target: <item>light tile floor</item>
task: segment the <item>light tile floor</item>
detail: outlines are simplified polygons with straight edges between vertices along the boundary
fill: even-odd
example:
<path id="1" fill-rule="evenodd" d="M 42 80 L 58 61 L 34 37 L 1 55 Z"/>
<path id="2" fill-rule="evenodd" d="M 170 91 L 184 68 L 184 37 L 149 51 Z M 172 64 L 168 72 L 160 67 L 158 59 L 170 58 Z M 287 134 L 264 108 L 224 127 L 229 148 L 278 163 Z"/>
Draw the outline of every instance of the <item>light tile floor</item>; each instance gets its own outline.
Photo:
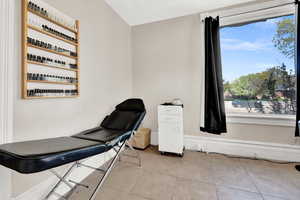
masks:
<path id="1" fill-rule="evenodd" d="M 113 170 L 103 187 L 98 193 L 96 200 L 300 200 L 300 173 L 295 170 L 293 164 L 276 164 L 264 161 L 233 158 L 229 158 L 222 155 L 208 154 L 198 152 L 186 151 L 183 158 L 167 155 L 162 156 L 158 152 L 155 147 L 151 147 L 144 151 L 139 151 L 142 158 L 142 169 L 136 165 L 128 162 L 119 162 Z M 78 188 L 71 196 L 70 200 L 87 200 L 93 189 Z M 99 174 L 95 172 L 84 181 L 85 184 L 96 183 Z M 129 161 L 124 156 L 123 161 Z"/>

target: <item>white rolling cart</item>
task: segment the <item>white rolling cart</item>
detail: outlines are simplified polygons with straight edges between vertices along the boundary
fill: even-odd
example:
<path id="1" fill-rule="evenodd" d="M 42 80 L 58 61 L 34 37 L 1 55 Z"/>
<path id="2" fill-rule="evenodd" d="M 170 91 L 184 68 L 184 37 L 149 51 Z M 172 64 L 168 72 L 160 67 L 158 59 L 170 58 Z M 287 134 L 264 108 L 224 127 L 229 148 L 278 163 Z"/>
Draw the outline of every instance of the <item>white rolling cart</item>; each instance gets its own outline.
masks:
<path id="1" fill-rule="evenodd" d="M 183 156 L 184 152 L 184 142 L 183 119 L 183 105 L 162 104 L 158 106 L 158 136 L 159 150 L 161 154 L 170 153 L 174 153 L 180 155 L 178 156 Z"/>

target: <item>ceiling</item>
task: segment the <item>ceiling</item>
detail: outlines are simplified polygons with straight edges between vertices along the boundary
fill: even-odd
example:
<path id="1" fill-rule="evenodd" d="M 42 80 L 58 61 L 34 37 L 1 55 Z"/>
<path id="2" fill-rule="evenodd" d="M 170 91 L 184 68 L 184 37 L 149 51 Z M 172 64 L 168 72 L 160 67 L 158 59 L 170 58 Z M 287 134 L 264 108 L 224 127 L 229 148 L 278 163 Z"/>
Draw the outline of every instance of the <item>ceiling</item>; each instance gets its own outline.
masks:
<path id="1" fill-rule="evenodd" d="M 132 26 L 164 20 L 187 15 L 203 12 L 220 8 L 230 6 L 237 4 L 250 2 L 256 0 L 105 0 L 128 24 Z"/>

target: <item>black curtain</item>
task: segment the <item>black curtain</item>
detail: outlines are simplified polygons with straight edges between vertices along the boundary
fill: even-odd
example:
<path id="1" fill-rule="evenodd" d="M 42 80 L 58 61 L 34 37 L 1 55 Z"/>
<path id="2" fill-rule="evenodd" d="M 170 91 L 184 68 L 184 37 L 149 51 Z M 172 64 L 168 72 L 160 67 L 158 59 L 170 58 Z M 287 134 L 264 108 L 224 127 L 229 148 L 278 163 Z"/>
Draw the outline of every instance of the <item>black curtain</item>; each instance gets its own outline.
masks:
<path id="1" fill-rule="evenodd" d="M 204 123 L 204 127 L 199 128 L 201 131 L 210 133 L 215 134 L 219 134 L 227 132 L 226 123 L 225 109 L 224 102 L 223 83 L 222 74 L 221 55 L 220 44 L 220 38 L 219 29 L 220 31 L 219 22 L 219 16 L 215 19 L 211 17 L 207 17 L 205 20 L 205 88 Z"/>
<path id="2" fill-rule="evenodd" d="M 296 107 L 296 123 L 295 136 L 298 137 L 300 136 L 299 131 L 299 126 L 298 122 L 300 119 L 300 109 L 297 108 L 300 108 L 300 23 L 299 25 L 300 19 L 300 13 L 299 2 L 300 1 L 296 0 L 296 32 L 297 30 L 296 37 L 297 35 L 296 40 L 296 76 L 297 80 L 296 89 L 296 102 L 297 100 Z M 296 170 L 300 171 L 300 165 L 297 165 L 295 166 Z"/>
<path id="3" fill-rule="evenodd" d="M 296 3 L 296 32 L 297 30 L 296 39 L 296 78 L 297 78 L 296 85 L 296 123 L 295 136 L 298 137 L 300 136 L 299 133 L 299 126 L 298 122 L 300 119 L 300 80 L 300 41 L 300 24 L 299 26 L 300 18 L 300 13 L 299 4 L 297 0 Z"/>

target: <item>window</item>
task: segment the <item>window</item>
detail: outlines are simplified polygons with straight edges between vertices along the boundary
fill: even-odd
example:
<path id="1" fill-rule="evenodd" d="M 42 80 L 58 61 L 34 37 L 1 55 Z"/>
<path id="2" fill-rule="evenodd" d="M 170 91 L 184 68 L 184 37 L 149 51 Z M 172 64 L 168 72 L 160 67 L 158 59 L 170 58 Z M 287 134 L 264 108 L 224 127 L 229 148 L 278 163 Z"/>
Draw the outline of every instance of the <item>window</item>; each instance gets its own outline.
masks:
<path id="1" fill-rule="evenodd" d="M 295 84 L 296 80 L 294 67 L 295 31 L 295 22 L 294 15 L 289 15 L 236 26 L 223 27 L 220 31 L 224 86 L 225 107 L 227 114 L 233 114 L 262 115 L 291 116 L 295 115 L 296 110 L 295 89 Z"/>

